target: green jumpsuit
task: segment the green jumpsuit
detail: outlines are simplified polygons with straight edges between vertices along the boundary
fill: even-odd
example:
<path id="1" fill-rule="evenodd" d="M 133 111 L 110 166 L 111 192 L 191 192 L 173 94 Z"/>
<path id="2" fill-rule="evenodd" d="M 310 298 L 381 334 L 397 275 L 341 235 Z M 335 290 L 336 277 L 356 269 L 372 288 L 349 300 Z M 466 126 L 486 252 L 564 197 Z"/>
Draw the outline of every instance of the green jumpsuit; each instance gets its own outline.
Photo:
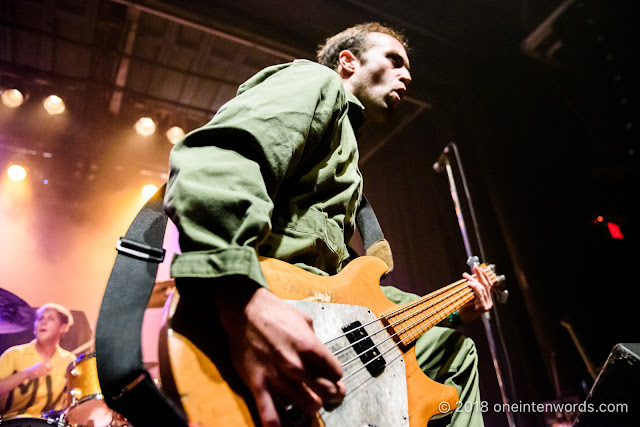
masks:
<path id="1" fill-rule="evenodd" d="M 243 275 L 266 288 L 267 284 L 258 261 L 258 255 L 280 259 L 317 274 L 334 275 L 351 260 L 348 245 L 355 228 L 355 213 L 362 195 L 362 177 L 358 168 L 357 130 L 363 121 L 363 104 L 345 89 L 336 71 L 310 61 L 298 60 L 291 63 L 273 66 L 262 71 L 240 86 L 236 97 L 222 107 L 208 124 L 190 133 L 173 148 L 170 158 L 171 170 L 165 200 L 165 209 L 179 230 L 181 251 L 173 260 L 170 273 L 177 278 L 209 278 L 213 287 L 217 279 L 229 275 Z M 424 372 L 434 380 L 457 387 L 462 402 L 479 402 L 477 359 L 474 343 L 451 328 L 434 327 L 417 341 L 416 353 Z M 482 425 L 482 413 L 458 411 L 453 414 L 453 425 Z M 384 287 L 384 291 L 394 302 L 403 303 L 416 297 L 394 288 Z"/>

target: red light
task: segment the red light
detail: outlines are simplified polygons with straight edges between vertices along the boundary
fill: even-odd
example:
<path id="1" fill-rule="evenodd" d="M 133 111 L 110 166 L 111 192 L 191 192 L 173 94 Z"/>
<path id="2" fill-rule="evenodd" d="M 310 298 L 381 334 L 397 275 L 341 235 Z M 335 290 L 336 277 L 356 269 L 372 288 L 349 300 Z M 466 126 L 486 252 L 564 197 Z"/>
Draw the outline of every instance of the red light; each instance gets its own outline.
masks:
<path id="1" fill-rule="evenodd" d="M 623 235 L 618 225 L 614 223 L 608 222 L 607 225 L 608 228 L 612 238 L 621 240 L 623 239 Z"/>
<path id="2" fill-rule="evenodd" d="M 603 218 L 602 216 L 598 216 L 597 219 L 598 222 L 603 222 Z"/>

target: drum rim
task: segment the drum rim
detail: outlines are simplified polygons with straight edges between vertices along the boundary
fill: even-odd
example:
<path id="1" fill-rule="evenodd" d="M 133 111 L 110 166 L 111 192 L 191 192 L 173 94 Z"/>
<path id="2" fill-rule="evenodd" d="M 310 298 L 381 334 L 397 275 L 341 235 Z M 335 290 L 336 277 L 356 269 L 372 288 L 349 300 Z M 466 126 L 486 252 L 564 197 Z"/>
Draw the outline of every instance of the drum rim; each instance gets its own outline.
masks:
<path id="1" fill-rule="evenodd" d="M 80 354 L 77 358 L 68 365 L 67 370 L 68 373 L 79 364 L 85 360 L 85 359 L 88 360 L 96 357 L 96 353 L 94 350 L 93 352 Z"/>
<path id="2" fill-rule="evenodd" d="M 97 393 L 93 394 L 84 396 L 81 398 L 74 401 L 74 403 L 69 406 L 69 411 L 75 407 L 80 405 L 90 400 L 104 400 L 104 395 L 101 393 Z"/>
<path id="3" fill-rule="evenodd" d="M 75 362 L 78 362 L 84 359 L 88 359 L 96 357 L 96 352 L 94 351 L 87 353 L 82 353 L 76 358 Z"/>

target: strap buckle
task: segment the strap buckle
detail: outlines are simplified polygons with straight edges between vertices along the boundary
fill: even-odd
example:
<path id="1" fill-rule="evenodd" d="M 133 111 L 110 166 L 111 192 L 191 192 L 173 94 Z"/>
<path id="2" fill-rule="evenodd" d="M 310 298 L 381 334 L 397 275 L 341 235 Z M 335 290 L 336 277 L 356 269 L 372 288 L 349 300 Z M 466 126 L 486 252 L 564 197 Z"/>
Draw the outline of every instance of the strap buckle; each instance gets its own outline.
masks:
<path id="1" fill-rule="evenodd" d="M 152 262 L 160 263 L 164 261 L 165 253 L 166 253 L 165 249 L 153 247 L 136 241 L 121 237 L 116 244 L 116 248 L 119 253 L 123 253 L 140 259 Z"/>

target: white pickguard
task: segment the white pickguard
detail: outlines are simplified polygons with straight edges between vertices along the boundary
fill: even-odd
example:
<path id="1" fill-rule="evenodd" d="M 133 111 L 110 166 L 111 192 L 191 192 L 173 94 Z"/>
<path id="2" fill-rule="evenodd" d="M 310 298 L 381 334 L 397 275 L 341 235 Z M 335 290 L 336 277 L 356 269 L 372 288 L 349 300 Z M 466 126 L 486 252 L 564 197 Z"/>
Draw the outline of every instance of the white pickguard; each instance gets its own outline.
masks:
<path id="1" fill-rule="evenodd" d="M 322 410 L 320 414 L 327 427 L 371 426 L 382 427 L 409 426 L 406 375 L 402 354 L 381 323 L 370 310 L 363 306 L 301 301 L 287 301 L 312 317 L 314 329 L 318 337 L 335 355 L 341 348 L 350 347 L 336 355 L 343 364 L 343 377 L 347 390 L 346 398 L 340 406 L 330 411 Z M 376 346 L 380 351 L 386 362 L 385 370 L 375 378 L 363 365 L 341 328 L 357 320 L 360 321 Z M 341 337 L 336 340 L 330 341 L 334 337 Z"/>

